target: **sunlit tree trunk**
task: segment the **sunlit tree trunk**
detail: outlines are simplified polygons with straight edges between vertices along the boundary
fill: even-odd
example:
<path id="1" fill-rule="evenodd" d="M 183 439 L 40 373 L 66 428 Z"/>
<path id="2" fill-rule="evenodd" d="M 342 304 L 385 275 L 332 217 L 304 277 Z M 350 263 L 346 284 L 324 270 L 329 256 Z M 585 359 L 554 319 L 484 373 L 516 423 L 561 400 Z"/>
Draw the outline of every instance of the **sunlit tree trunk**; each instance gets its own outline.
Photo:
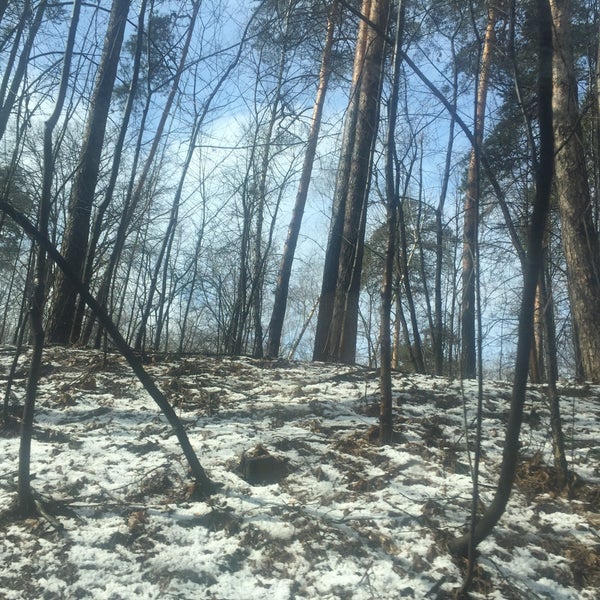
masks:
<path id="1" fill-rule="evenodd" d="M 485 115 L 495 39 L 495 29 L 498 18 L 498 8 L 496 0 L 490 0 L 488 7 L 487 23 L 480 63 L 475 113 L 474 136 L 474 144 L 470 155 L 465 194 L 463 237 L 461 325 L 462 327 L 462 375 L 466 378 L 475 378 L 476 372 L 475 298 L 477 245 L 478 241 L 480 160 L 480 153 L 483 140 Z"/>
<path id="2" fill-rule="evenodd" d="M 333 216 L 326 255 L 314 351 L 313 356 L 315 360 L 329 360 L 351 363 L 355 360 L 359 296 L 367 206 L 374 142 L 378 128 L 381 91 L 383 51 L 385 46 L 386 27 L 390 5 L 389 0 L 363 0 L 361 14 L 368 19 L 369 23 L 361 19 L 355 53 L 351 97 L 344 128 L 344 134 L 333 205 Z"/>
<path id="3" fill-rule="evenodd" d="M 277 357 L 279 352 L 287 302 L 292 266 L 307 198 L 316 151 L 325 99 L 331 72 L 331 60 L 337 11 L 337 0 L 333 0 L 329 15 L 325 43 L 322 55 L 319 80 L 313 112 L 311 125 L 299 184 L 292 216 L 290 223 L 279 270 L 271 318 L 269 328 L 269 336 L 267 346 L 267 354 L 272 357 Z"/>
<path id="4" fill-rule="evenodd" d="M 554 41 L 553 79 L 554 93 L 553 103 L 554 125 L 557 152 L 555 161 L 557 194 L 561 220 L 562 240 L 566 260 L 570 302 L 578 341 L 582 372 L 585 378 L 600 383 L 600 312 L 598 305 L 600 294 L 600 244 L 593 218 L 593 205 L 589 187 L 577 97 L 577 83 L 575 75 L 571 31 L 571 0 L 551 0 Z"/>

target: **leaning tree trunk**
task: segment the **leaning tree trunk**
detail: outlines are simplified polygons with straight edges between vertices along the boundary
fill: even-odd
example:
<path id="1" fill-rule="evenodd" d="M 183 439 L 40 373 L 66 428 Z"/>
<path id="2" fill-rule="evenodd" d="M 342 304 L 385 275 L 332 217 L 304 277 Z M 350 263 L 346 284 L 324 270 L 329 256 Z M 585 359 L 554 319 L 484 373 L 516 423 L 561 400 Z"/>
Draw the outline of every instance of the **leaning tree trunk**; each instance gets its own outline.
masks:
<path id="1" fill-rule="evenodd" d="M 450 542 L 450 549 L 457 555 L 467 555 L 470 547 L 474 548 L 489 535 L 504 512 L 512 490 L 519 453 L 519 439 L 529 367 L 535 296 L 543 259 L 543 241 L 549 207 L 553 172 L 554 152 L 552 105 L 552 27 L 549 0 L 537 0 L 539 36 L 538 108 L 540 141 L 538 162 L 536 172 L 536 195 L 527 237 L 527 256 L 519 318 L 516 365 L 499 481 L 494 498 L 473 529 L 472 535 L 468 533 Z"/>
<path id="2" fill-rule="evenodd" d="M 334 33 L 337 10 L 337 0 L 333 0 L 329 15 L 325 43 L 322 55 L 319 80 L 304 160 L 294 207 L 283 252 L 276 285 L 273 308 L 269 328 L 269 336 L 267 346 L 267 355 L 274 358 L 278 356 L 279 352 L 288 296 L 291 271 L 307 198 L 316 151 L 325 99 L 331 71 L 331 60 L 334 38 Z"/>
<path id="3" fill-rule="evenodd" d="M 125 340 L 105 309 L 97 302 L 79 278 L 49 239 L 31 224 L 26 217 L 17 211 L 6 202 L 0 201 L 0 209 L 6 212 L 38 243 L 40 248 L 50 257 L 72 283 L 111 337 L 116 347 L 126 360 L 145 389 L 156 403 L 171 426 L 185 456 L 191 473 L 195 480 L 196 486 L 194 494 L 200 497 L 207 497 L 215 491 L 215 486 L 206 473 L 200 463 L 187 434 L 175 410 L 144 368 L 141 357 L 135 353 Z"/>
<path id="4" fill-rule="evenodd" d="M 572 50 L 570 0 L 551 0 L 555 52 L 553 62 L 554 110 L 554 131 L 557 149 L 555 162 L 556 176 L 556 185 L 562 232 L 562 239 L 566 260 L 570 299 L 573 319 L 577 333 L 582 371 L 585 378 L 600 383 L 600 311 L 597 306 L 600 295 L 600 244 L 593 217 L 593 203 L 590 193 L 577 98 L 577 87 Z"/>
<path id="5" fill-rule="evenodd" d="M 90 100 L 90 110 L 86 125 L 81 153 L 72 188 L 68 220 L 63 241 L 62 253 L 75 272 L 83 274 L 88 244 L 91 214 L 99 172 L 100 163 L 111 100 L 130 2 L 126 0 L 114 0 L 101 59 L 98 69 L 93 94 Z M 52 342 L 65 344 L 69 342 L 74 321 L 77 294 L 75 288 L 59 271 L 56 276 L 52 306 L 48 326 L 48 339 Z M 78 330 L 75 337 L 79 337 Z"/>
<path id="6" fill-rule="evenodd" d="M 491 0 L 488 4 L 487 24 L 480 63 L 480 70 L 476 102 L 474 132 L 474 144 L 471 151 L 466 184 L 463 233 L 462 282 L 462 314 L 461 318 L 462 328 L 462 375 L 467 378 L 475 378 L 476 374 L 475 296 L 476 278 L 476 264 L 479 212 L 479 178 L 480 156 L 483 139 L 486 104 L 492 63 L 492 54 L 495 43 L 495 28 L 498 17 L 498 10 L 496 0 Z"/>
<path id="7" fill-rule="evenodd" d="M 45 301 L 46 257 L 46 249 L 39 240 L 35 263 L 35 281 L 33 287 L 30 314 L 32 337 L 32 353 L 29 376 L 27 381 L 20 442 L 18 476 L 18 510 L 21 516 L 28 516 L 35 513 L 36 509 L 31 484 L 30 462 L 34 412 L 38 383 L 41 367 L 45 334 L 43 327 L 43 317 Z M 42 187 L 38 215 L 38 228 L 42 236 L 47 237 L 51 203 L 54 166 L 54 153 L 52 136 L 62 110 L 66 95 L 76 33 L 81 7 L 81 0 L 76 0 L 73 5 L 71 20 L 65 49 L 60 83 L 53 111 L 44 124 L 43 155 L 43 170 Z"/>

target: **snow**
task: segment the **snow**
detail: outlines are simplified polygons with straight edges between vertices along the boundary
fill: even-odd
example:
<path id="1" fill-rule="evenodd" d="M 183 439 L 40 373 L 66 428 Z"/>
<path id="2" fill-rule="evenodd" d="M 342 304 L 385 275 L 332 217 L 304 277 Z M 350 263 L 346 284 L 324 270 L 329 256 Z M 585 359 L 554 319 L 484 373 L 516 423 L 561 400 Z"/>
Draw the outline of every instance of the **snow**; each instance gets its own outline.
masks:
<path id="1" fill-rule="evenodd" d="M 378 379 L 374 371 L 360 367 L 229 358 L 194 357 L 152 363 L 148 367 L 178 413 L 204 468 L 220 488 L 207 502 L 190 498 L 187 465 L 169 425 L 118 356 L 109 355 L 106 367 L 99 352 L 50 348 L 45 353 L 45 376 L 41 381 L 32 454 L 33 487 L 53 517 L 16 521 L 5 515 L 16 495 L 18 437 L 5 431 L 0 437 L 0 512 L 0 558 L 5 567 L 0 576 L 0 597 L 10 599 L 104 598 L 110 600 L 133 598 L 205 598 L 225 600 L 352 599 L 449 597 L 461 585 L 465 565 L 448 554 L 445 543 L 463 531 L 469 520 L 471 483 L 464 425 L 467 421 L 472 442 L 477 390 L 476 384 L 395 372 L 394 379 L 398 443 L 381 448 L 369 440 L 370 428 L 377 424 Z M 587 600 L 600 596 L 600 466 L 600 387 L 560 382 L 569 461 L 582 481 L 571 499 L 554 495 L 548 481 L 552 461 L 547 403 L 542 388 L 529 389 L 521 441 L 522 464 L 509 505 L 493 535 L 481 544 L 473 598 L 540 598 Z M 498 473 L 510 387 L 504 382 L 485 382 L 483 454 L 481 466 L 481 502 L 484 507 L 492 500 Z M 287 475 L 274 483 L 252 485 L 243 478 L 241 456 L 260 445 L 286 465 Z M 0 349 L 0 384 L 5 382 L 12 354 Z M 27 360 L 24 356 L 14 391 L 22 399 Z"/>

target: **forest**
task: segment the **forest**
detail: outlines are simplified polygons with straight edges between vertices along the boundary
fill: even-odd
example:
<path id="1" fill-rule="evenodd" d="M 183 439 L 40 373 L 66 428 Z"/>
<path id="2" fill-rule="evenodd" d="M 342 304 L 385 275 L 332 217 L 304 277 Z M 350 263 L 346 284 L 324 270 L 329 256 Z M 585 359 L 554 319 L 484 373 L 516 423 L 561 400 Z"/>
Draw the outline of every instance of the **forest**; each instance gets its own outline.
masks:
<path id="1" fill-rule="evenodd" d="M 273 595 L 277 579 L 293 581 L 275 597 L 493 597 L 593 598 L 600 583 L 586 572 L 600 569 L 598 530 L 600 388 L 600 6 L 597 0 L 210 0 L 72 0 L 0 0 L 0 352 L 2 477 L 0 527 L 7 536 L 1 554 L 17 564 L 18 544 L 57 543 L 86 519 L 95 523 L 94 502 L 129 531 L 106 542 L 147 560 L 169 536 L 153 519 L 172 505 L 177 528 L 205 527 L 240 548 L 202 576 L 179 576 L 192 587 L 174 585 L 173 572 L 117 588 L 85 589 L 82 564 L 52 575 L 54 588 L 27 587 L 27 564 L 0 581 L 0 592 L 8 597 L 157 597 L 165 588 L 174 597 L 193 598 L 204 585 L 216 599 L 250 597 L 222 581 L 252 559 L 244 548 L 266 542 L 234 498 L 246 494 L 271 508 L 282 501 L 262 492 L 273 486 L 290 496 L 270 537 L 305 544 L 295 555 L 296 575 L 265 576 L 254 564 L 251 596 Z M 511 588 L 478 559 L 494 543 L 519 560 L 504 524 L 510 512 L 512 528 L 530 502 L 553 504 L 555 511 L 580 517 L 580 537 L 554 552 L 527 529 L 534 552 L 560 556 Z M 462 516 L 450 510 L 446 487 L 434 482 L 402 510 L 431 537 L 431 546 L 407 558 L 391 540 L 394 527 L 347 516 L 377 512 L 426 484 L 402 471 L 415 465 L 427 472 L 453 473 Z M 298 578 L 316 564 L 317 527 L 334 537 L 343 531 L 349 545 L 338 560 L 359 556 L 382 572 L 365 569 L 353 592 L 343 586 L 348 573 L 338 573 L 340 586 L 299 585 Z M 143 486 L 136 496 L 106 463 L 96 475 L 119 493 L 89 489 L 93 470 L 53 477 L 39 444 L 58 458 L 79 447 L 99 465 L 121 449 Z M 337 516 L 290 510 L 290 506 L 318 503 L 318 486 L 342 481 L 364 504 L 324 491 Z M 88 448 L 97 427 L 115 442 L 98 455 Z M 165 429 L 143 426 L 148 398 Z M 294 478 L 310 477 L 314 498 L 295 490 Z M 264 482 L 248 474 L 254 461 L 270 472 Z M 387 592 L 380 578 L 390 569 L 400 577 Z M 439 560 L 444 564 L 431 580 L 416 580 Z M 534 494 L 525 474 L 546 481 Z M 386 564 L 378 552 L 409 562 Z M 549 574 L 567 561 L 570 575 Z M 339 550 L 324 543 L 321 551 L 330 558 Z"/>

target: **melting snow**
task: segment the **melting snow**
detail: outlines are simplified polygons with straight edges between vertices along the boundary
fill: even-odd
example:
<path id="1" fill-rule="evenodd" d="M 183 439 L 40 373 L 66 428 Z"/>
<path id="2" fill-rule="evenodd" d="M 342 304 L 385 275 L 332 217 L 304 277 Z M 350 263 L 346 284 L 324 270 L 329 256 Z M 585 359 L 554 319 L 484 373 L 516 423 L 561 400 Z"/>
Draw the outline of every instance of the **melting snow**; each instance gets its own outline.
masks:
<path id="1" fill-rule="evenodd" d="M 467 526 L 471 499 L 470 459 L 465 446 L 464 416 L 473 433 L 476 386 L 438 378 L 395 373 L 394 382 L 398 442 L 382 449 L 369 440 L 377 420 L 378 382 L 375 372 L 361 367 L 201 357 L 153 364 L 150 369 L 180 416 L 204 468 L 221 488 L 207 503 L 190 500 L 187 467 L 171 429 L 120 358 L 109 355 L 106 366 L 100 353 L 52 348 L 45 352 L 45 375 L 41 383 L 32 452 L 33 487 L 55 519 L 0 520 L 0 557 L 5 566 L 0 576 L 0 597 L 10 599 L 88 598 L 114 600 L 132 598 L 247 600 L 413 598 L 448 597 L 461 584 L 464 564 L 449 557 L 445 544 Z M 600 466 L 600 387 L 560 385 L 570 465 L 582 479 L 572 500 L 551 494 L 551 452 L 548 408 L 541 388 L 530 390 L 522 434 L 522 463 L 511 501 L 493 536 L 481 544 L 474 598 L 511 598 L 594 599 L 600 595 Z M 510 392 L 506 382 L 485 384 L 481 502 L 484 507 L 493 499 Z M 240 470 L 241 455 L 259 445 L 286 467 L 287 475 L 268 485 L 250 485 Z M 0 510 L 5 512 L 15 498 L 19 438 L 4 431 L 0 439 Z M 21 399 L 27 362 L 22 357 L 14 392 Z M 0 380 L 5 382 L 12 352 L 0 351 Z"/>

